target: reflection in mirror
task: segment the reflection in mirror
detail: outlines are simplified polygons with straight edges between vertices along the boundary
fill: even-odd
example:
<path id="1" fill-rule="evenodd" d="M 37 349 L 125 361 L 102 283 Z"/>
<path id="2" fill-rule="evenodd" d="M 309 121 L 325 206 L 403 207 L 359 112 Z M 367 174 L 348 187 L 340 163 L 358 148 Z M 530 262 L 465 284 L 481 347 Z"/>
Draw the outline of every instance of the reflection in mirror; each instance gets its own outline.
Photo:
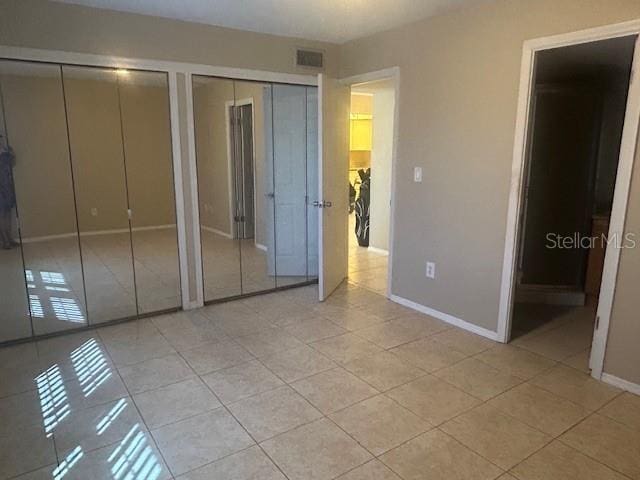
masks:
<path id="1" fill-rule="evenodd" d="M 170 128 L 168 80 L 165 73 L 118 70 L 126 171 L 131 219 L 136 288 L 139 313 L 146 313 L 179 307 L 181 303 L 179 269 Z"/>
<path id="2" fill-rule="evenodd" d="M 34 334 L 39 335 L 87 325 L 82 268 L 81 264 L 71 168 L 60 66 L 15 62 L 3 62 L 1 68 L 6 124 L 12 149 L 15 155 L 14 179 L 17 201 L 19 208 L 26 279 Z"/>
<path id="3" fill-rule="evenodd" d="M 270 136 L 272 120 L 271 105 L 272 85 L 258 82 L 235 81 L 235 106 L 229 105 L 229 118 L 233 120 L 235 127 L 231 133 L 229 140 L 234 153 L 231 157 L 233 194 L 237 202 L 238 218 L 236 236 L 241 246 L 242 293 L 246 294 L 276 288 L 274 271 L 269 271 L 268 260 L 272 256 L 274 239 L 273 221 L 274 209 L 274 189 L 271 171 L 273 161 Z"/>
<path id="4" fill-rule="evenodd" d="M 306 124 L 307 126 L 306 137 L 307 148 L 306 153 L 306 167 L 307 203 L 306 207 L 307 217 L 307 280 L 318 279 L 318 272 L 319 258 L 318 245 L 319 209 L 313 206 L 313 201 L 319 199 L 319 180 L 318 175 L 319 171 L 318 160 L 318 100 L 317 87 L 306 87 Z"/>
<path id="5" fill-rule="evenodd" d="M 308 274 L 308 247 L 307 214 L 308 183 L 307 176 L 308 170 L 307 161 L 308 137 L 307 112 L 307 88 L 303 86 L 287 85 L 274 85 L 272 102 L 273 130 L 273 181 L 275 188 L 274 215 L 275 247 L 267 251 L 276 253 L 268 256 L 270 268 L 274 265 L 277 276 L 277 285 L 282 286 L 306 281 Z"/>
<path id="6" fill-rule="evenodd" d="M 126 182 L 118 83 L 118 71 L 86 67 L 62 66 L 65 91 L 70 146 L 75 186 L 77 215 L 80 234 L 82 261 L 84 269 L 88 316 L 91 324 L 135 316 L 137 312 L 130 227 L 128 215 L 128 195 Z"/>
<path id="7" fill-rule="evenodd" d="M 230 160 L 231 148 L 229 137 L 233 130 L 227 117 L 229 108 L 233 107 L 234 91 L 234 81 L 193 75 L 193 101 L 199 204 L 202 256 L 205 301 L 234 296 L 242 294 L 240 262 L 240 251 L 238 243 L 235 218 L 237 214 L 232 184 L 233 178 Z"/>
<path id="8" fill-rule="evenodd" d="M 2 308 L 2 314 L 0 318 L 0 343 L 30 336 L 32 333 L 25 281 L 25 275 L 18 226 L 14 176 L 14 170 L 16 163 L 15 152 L 8 137 L 8 131 L 6 127 L 5 92 L 12 79 L 10 62 L 1 61 L 0 66 L 0 304 Z"/>

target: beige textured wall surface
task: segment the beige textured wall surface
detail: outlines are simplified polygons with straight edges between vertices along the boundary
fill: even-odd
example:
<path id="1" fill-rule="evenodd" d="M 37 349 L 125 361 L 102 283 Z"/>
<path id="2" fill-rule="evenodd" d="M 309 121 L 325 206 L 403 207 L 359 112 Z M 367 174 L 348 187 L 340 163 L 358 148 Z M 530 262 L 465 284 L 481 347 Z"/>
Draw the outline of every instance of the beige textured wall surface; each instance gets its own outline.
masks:
<path id="1" fill-rule="evenodd" d="M 212 228 L 231 235 L 229 189 L 229 173 L 227 151 L 225 108 L 225 100 L 233 100 L 233 80 L 207 79 L 205 84 L 195 83 L 193 90 L 194 100 L 194 121 L 196 145 L 196 157 L 198 176 L 198 183 L 200 222 L 202 226 Z"/>
<path id="2" fill-rule="evenodd" d="M 166 75 L 161 74 L 132 74 L 130 80 L 121 83 L 120 94 L 122 109 L 122 123 L 127 176 L 129 202 L 133 212 L 132 221 L 132 228 L 173 225 L 176 223 L 173 169 L 168 90 Z M 145 84 L 153 81 L 157 86 Z M 153 79 L 144 76 L 153 75 Z"/>
<path id="3" fill-rule="evenodd" d="M 132 227 L 170 225 L 175 223 L 170 138 L 166 87 L 122 85 L 119 97 L 116 83 L 108 80 L 98 81 L 65 77 L 65 85 L 68 108 L 69 132 L 75 180 L 78 218 L 81 232 L 128 228 L 127 207 L 132 208 Z M 71 76 L 72 70 L 65 70 Z"/>
<path id="4" fill-rule="evenodd" d="M 332 44 L 256 33 L 148 16 L 97 9 L 43 0 L 1 0 L 0 5 L 0 45 L 7 45 L 147 59 L 165 60 L 293 73 L 315 73 L 295 66 L 295 47 L 308 47 L 325 51 L 325 64 L 328 72 L 335 72 L 337 65 L 336 46 Z"/>
<path id="5" fill-rule="evenodd" d="M 0 75 L 9 141 L 16 155 L 16 163 L 14 169 L 14 180 L 20 217 L 22 238 L 27 238 L 66 234 L 77 230 L 65 118 L 65 113 L 60 79 L 56 67 L 43 66 L 37 69 L 40 76 L 31 78 L 17 75 Z"/>
<path id="6" fill-rule="evenodd" d="M 636 151 L 634 167 L 625 226 L 625 234 L 634 234 L 635 248 L 622 250 L 621 254 L 615 295 L 605 359 L 604 371 L 620 378 L 636 384 L 640 384 L 640 302 L 638 298 L 638 288 L 640 284 L 640 152 Z"/>
<path id="7" fill-rule="evenodd" d="M 398 65 L 400 69 L 399 122 L 394 259 L 392 287 L 393 293 L 491 330 L 496 331 L 519 79 L 523 40 L 563 33 L 640 18 L 640 3 L 636 0 L 501 0 L 463 9 L 345 44 L 340 53 L 340 76 L 344 77 Z M 638 253 L 624 252 L 609 351 L 620 352 L 620 356 L 607 358 L 607 371 L 631 376 L 619 363 L 633 363 L 637 382 L 640 358 L 624 356 L 630 348 L 617 346 L 621 338 L 638 339 L 637 317 L 629 316 L 638 306 L 637 299 L 621 300 L 638 282 L 627 283 L 638 271 L 638 261 L 630 258 Z M 437 280 L 427 280 L 424 274 L 425 260 L 436 261 Z M 413 166 L 423 167 L 423 183 L 412 183 Z M 640 192 L 635 188 L 629 205 L 638 204 Z"/>

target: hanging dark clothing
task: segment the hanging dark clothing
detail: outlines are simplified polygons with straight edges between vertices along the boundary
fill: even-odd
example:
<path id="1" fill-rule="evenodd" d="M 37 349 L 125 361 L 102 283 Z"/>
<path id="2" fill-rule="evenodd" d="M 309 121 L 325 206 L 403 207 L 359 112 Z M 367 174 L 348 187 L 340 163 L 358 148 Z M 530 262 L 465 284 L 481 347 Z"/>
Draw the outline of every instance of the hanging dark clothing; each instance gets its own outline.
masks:
<path id="1" fill-rule="evenodd" d="M 16 206 L 16 198 L 13 177 L 13 167 L 15 156 L 13 149 L 10 147 L 0 152 L 0 212 L 5 213 L 10 211 Z"/>

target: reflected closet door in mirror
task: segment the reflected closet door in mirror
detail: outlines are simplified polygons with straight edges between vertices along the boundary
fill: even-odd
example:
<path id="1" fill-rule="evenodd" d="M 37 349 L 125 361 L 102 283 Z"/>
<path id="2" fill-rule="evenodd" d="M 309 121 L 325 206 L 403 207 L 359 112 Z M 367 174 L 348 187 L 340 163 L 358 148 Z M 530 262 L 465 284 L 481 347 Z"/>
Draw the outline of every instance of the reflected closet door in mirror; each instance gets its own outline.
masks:
<path id="1" fill-rule="evenodd" d="M 269 270 L 269 258 L 272 254 L 273 243 L 273 231 L 268 227 L 273 223 L 274 207 L 274 188 L 271 167 L 273 160 L 269 134 L 272 130 L 271 95 L 272 85 L 258 82 L 235 81 L 235 105 L 229 108 L 229 115 L 234 127 L 229 138 L 234 148 L 230 159 L 233 166 L 232 183 L 237 206 L 236 236 L 241 246 L 242 282 L 242 293 L 246 294 L 274 289 L 276 285 L 274 272 Z"/>
<path id="2" fill-rule="evenodd" d="M 269 256 L 270 271 L 275 269 L 278 287 L 305 282 L 309 276 L 308 257 L 308 230 L 307 226 L 308 184 L 308 135 L 307 112 L 307 88 L 303 86 L 283 85 L 274 85 L 272 102 L 273 132 L 273 182 L 275 190 L 273 228 L 275 235 L 274 255 Z"/>
<path id="3" fill-rule="evenodd" d="M 234 142 L 230 140 L 234 126 L 230 123 L 229 110 L 234 104 L 234 82 L 230 80 L 201 76 L 193 76 L 193 102 L 201 239 L 204 291 L 205 302 L 242 294 L 240 249 L 236 228 L 237 207 L 234 195 L 232 154 Z"/>
<path id="4" fill-rule="evenodd" d="M 178 308 L 181 304 L 179 266 L 171 144 L 168 80 L 166 73 L 119 70 L 118 74 L 126 171 L 131 219 L 136 288 L 139 314 Z"/>
<path id="5" fill-rule="evenodd" d="M 318 233 L 320 209 L 313 205 L 313 201 L 320 198 L 319 189 L 318 138 L 318 91 L 317 87 L 306 87 L 306 141 L 307 145 L 306 152 L 306 174 L 307 196 L 306 215 L 307 213 L 307 280 L 313 280 L 318 278 L 319 253 Z"/>
<path id="6" fill-rule="evenodd" d="M 1 68 L 6 124 L 10 144 L 15 155 L 13 173 L 20 220 L 26 278 L 34 335 L 41 335 L 87 325 L 84 285 L 67 130 L 63 88 L 59 66 L 18 62 L 2 62 Z"/>
<path id="7" fill-rule="evenodd" d="M 87 67 L 62 66 L 68 117 L 69 136 L 75 187 L 89 321 L 93 324 L 136 316 L 137 312 L 124 152 L 118 76 L 124 74 L 120 71 Z"/>

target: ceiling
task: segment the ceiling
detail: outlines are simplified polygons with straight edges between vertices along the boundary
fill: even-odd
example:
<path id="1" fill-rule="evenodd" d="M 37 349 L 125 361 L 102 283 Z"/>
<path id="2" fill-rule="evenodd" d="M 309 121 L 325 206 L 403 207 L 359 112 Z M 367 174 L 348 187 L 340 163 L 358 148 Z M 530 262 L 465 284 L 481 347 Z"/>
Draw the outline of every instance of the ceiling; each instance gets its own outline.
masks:
<path id="1" fill-rule="evenodd" d="M 179 0 L 55 0 L 61 2 L 182 20 L 271 34 L 340 43 L 415 21 L 464 4 L 478 3 L 484 0 Z"/>

